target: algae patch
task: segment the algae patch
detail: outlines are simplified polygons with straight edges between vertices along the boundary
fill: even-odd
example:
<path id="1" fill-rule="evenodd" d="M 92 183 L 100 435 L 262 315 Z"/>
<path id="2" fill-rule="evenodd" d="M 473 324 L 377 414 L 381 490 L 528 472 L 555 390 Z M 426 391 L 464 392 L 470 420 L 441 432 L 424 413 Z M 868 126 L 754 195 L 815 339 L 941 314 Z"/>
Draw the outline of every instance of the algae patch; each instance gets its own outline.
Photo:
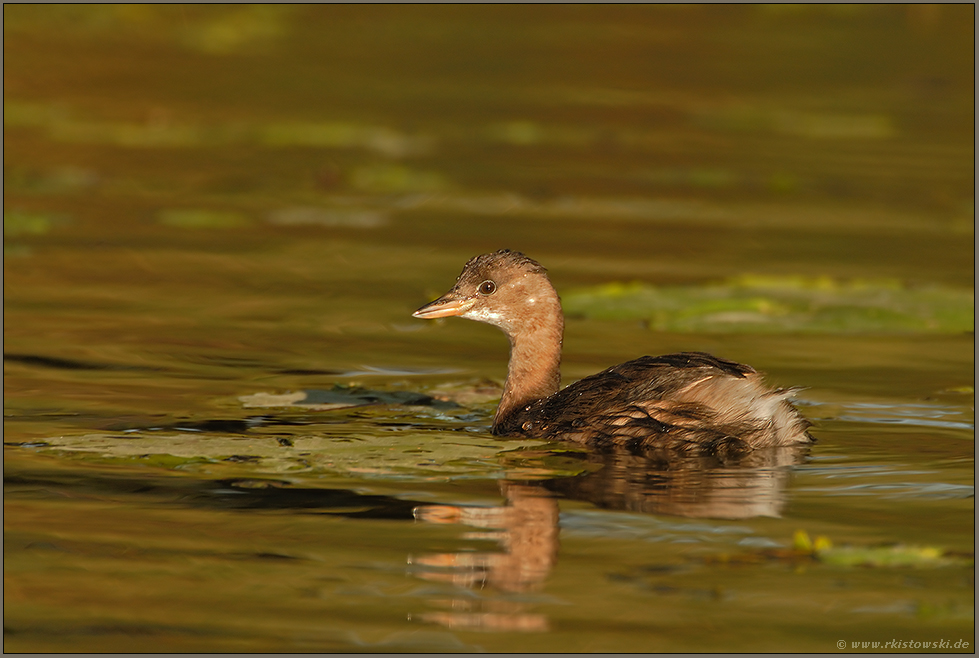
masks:
<path id="1" fill-rule="evenodd" d="M 681 332 L 810 333 L 954 333 L 974 331 L 974 290 L 939 286 L 913 287 L 891 280 L 859 280 L 843 281 L 827 277 L 786 276 L 782 277 L 743 275 L 718 283 L 699 286 L 657 286 L 641 283 L 614 283 L 568 291 L 561 297 L 567 315 L 602 320 L 640 320 L 656 330 Z"/>

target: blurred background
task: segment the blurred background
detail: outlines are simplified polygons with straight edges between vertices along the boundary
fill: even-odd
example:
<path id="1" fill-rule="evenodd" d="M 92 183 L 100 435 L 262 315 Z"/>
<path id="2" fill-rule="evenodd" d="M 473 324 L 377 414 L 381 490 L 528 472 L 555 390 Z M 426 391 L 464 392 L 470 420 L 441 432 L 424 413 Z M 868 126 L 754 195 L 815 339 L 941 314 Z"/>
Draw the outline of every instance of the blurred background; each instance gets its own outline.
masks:
<path id="1" fill-rule="evenodd" d="M 209 431 L 246 442 L 256 421 L 241 397 L 355 385 L 386 391 L 460 389 L 475 406 L 472 417 L 425 421 L 486 426 L 506 364 L 506 341 L 496 330 L 469 322 L 416 322 L 409 313 L 446 290 L 469 257 L 504 247 L 521 251 L 547 266 L 568 313 L 563 371 L 567 382 L 640 354 L 699 349 L 754 364 L 776 384 L 807 386 L 800 408 L 818 422 L 820 469 L 805 470 L 784 524 L 752 526 L 768 543 L 786 540 L 800 523 L 844 540 L 938 542 L 942 549 L 970 551 L 974 360 L 974 5 L 590 5 L 586 6 L 196 5 L 9 5 L 4 6 L 4 355 L 5 523 L 13 556 L 5 562 L 5 625 L 19 630 L 18 650 L 62 650 L 87 638 L 89 650 L 141 650 L 123 620 L 170 604 L 151 598 L 125 604 L 154 587 L 137 580 L 111 595 L 101 588 L 117 567 L 93 563 L 88 526 L 106 510 L 74 507 L 72 483 L 87 478 L 94 496 L 140 518 L 155 506 L 102 485 L 112 477 L 212 479 L 290 473 L 295 486 L 343 485 L 398 496 L 424 489 L 426 500 L 492 499 L 501 467 L 494 451 L 419 463 L 408 435 L 390 464 L 357 449 L 331 462 L 319 453 L 270 461 L 256 448 L 230 448 Z M 719 616 L 716 646 L 693 624 L 652 642 L 642 624 L 616 633 L 596 619 L 583 636 L 541 636 L 548 650 L 832 650 L 819 635 L 771 627 L 768 644 L 737 631 L 757 620 Z M 358 621 L 359 637 L 308 630 L 299 646 L 314 650 L 526 648 L 511 638 L 415 637 L 373 609 Z M 905 608 L 873 613 L 877 631 L 963 629 L 972 618 L 969 589 L 954 579 L 931 582 Z M 109 515 L 105 528 L 134 527 L 124 546 L 145 546 L 202 526 L 228 527 L 227 547 L 238 545 L 240 518 L 168 516 L 134 525 Z M 356 434 L 369 445 L 418 416 L 408 409 L 323 421 L 299 414 L 295 433 Z M 244 644 L 153 627 L 146 632 L 171 650 L 279 650 L 281 637 L 243 628 Z M 584 629 L 574 615 L 606 597 L 628 613 L 644 607 L 603 580 L 581 601 L 532 628 Z M 588 581 L 597 560 L 575 559 L 575 537 L 592 537 L 562 509 L 564 569 L 551 577 L 555 586 Z M 871 514 L 846 522 L 832 473 L 857 463 Z M 375 528 L 355 542 L 392 579 L 389 531 Z M 771 606 L 804 624 L 814 613 L 788 584 Z M 135 442 L 160 428 L 182 428 L 203 438 L 187 444 Z M 239 594 L 217 583 L 205 610 L 243 605 Z M 636 565 L 618 574 L 644 591 L 652 572 Z M 59 544 L 56 536 L 77 542 L 41 560 L 29 546 Z M 610 547 L 599 562 L 627 562 L 635 546 Z M 342 557 L 344 583 L 358 580 L 356 551 Z M 903 495 L 872 488 L 898 469 Z M 405 599 L 383 598 L 380 609 L 403 620 Z M 695 608 L 709 583 L 679 596 Z M 696 545 L 708 531 L 672 529 Z M 74 596 L 99 603 L 79 618 Z M 267 610 L 234 613 L 251 625 Z M 870 577 L 868 601 L 887 589 Z M 303 534 L 304 551 L 328 550 Z M 457 475 L 471 484 L 444 494 Z M 349 606 L 364 592 L 333 597 Z M 442 539 L 414 539 L 425 551 Z"/>
<path id="2" fill-rule="evenodd" d="M 874 279 L 876 286 L 973 286 L 973 12 L 970 6 L 878 6 L 362 7 L 117 5 L 68 7 L 11 6 L 5 9 L 4 199 L 6 352 L 82 357 L 88 350 L 125 350 L 136 330 L 198 343 L 197 324 L 251 352 L 262 334 L 279 349 L 284 321 L 308 340 L 325 329 L 386 333 L 411 310 L 446 287 L 469 256 L 504 247 L 524 251 L 549 267 L 560 291 L 601 283 L 704 284 L 747 274 L 773 277 L 785 287 Z M 813 318 L 742 307 L 765 327 L 811 326 Z M 126 333 L 92 328 L 109 305 L 121 313 Z M 296 366 L 323 358 L 305 344 L 291 356 Z M 898 312 L 902 300 L 890 298 L 876 315 Z M 876 330 L 882 321 L 864 316 L 850 321 Z M 118 358 L 147 358 L 144 343 Z M 86 313 L 89 323 L 66 322 L 65 313 Z M 376 353 L 378 336 L 370 332 L 368 353 Z M 648 321 L 651 311 L 641 307 L 631 314 Z M 717 328 L 716 316 L 693 328 Z"/>

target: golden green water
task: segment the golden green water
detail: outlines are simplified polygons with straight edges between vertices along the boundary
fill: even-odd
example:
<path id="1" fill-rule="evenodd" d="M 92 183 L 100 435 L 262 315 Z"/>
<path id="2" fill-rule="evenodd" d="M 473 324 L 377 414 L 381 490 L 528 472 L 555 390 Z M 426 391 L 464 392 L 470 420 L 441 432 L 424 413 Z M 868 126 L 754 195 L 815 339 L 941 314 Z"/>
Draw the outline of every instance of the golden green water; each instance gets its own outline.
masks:
<path id="1" fill-rule="evenodd" d="M 853 642 L 971 643 L 974 636 L 974 8 L 970 6 L 559 7 L 233 6 L 4 6 L 4 647 L 6 651 L 815 651 L 862 650 Z M 794 386 L 818 442 L 806 456 L 769 455 L 741 468 L 676 468 L 489 435 L 488 427 L 506 366 L 506 339 L 493 328 L 460 321 L 421 323 L 409 313 L 448 288 L 468 257 L 507 246 L 543 262 L 568 305 L 563 368 L 566 383 L 637 355 L 699 349 L 755 365 L 777 386 Z"/>

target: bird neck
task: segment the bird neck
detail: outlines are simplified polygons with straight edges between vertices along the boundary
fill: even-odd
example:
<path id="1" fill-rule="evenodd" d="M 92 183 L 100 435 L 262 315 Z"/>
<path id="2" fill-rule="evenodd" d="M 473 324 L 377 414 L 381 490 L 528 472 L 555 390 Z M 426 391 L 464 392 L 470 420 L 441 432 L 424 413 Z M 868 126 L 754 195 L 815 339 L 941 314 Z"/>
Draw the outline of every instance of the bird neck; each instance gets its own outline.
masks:
<path id="1" fill-rule="evenodd" d="M 558 306 L 557 313 L 544 322 L 538 323 L 508 335 L 511 345 L 508 373 L 501 400 L 493 422 L 494 427 L 501 424 L 510 416 L 524 405 L 556 393 L 560 387 L 560 365 L 563 336 L 563 317 Z"/>

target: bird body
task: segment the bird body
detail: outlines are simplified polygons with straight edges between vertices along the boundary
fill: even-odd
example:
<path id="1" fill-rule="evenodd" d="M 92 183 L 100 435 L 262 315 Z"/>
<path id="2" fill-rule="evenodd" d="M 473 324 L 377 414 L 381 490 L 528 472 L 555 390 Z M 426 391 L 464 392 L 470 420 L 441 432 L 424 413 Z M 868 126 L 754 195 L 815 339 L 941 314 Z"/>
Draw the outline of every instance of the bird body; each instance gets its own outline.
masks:
<path id="1" fill-rule="evenodd" d="M 572 441 L 600 448 L 620 446 L 636 450 L 667 450 L 672 452 L 743 453 L 754 449 L 807 444 L 814 441 L 807 431 L 809 424 L 787 400 L 796 389 L 770 390 L 752 367 L 700 352 L 685 352 L 654 357 L 645 356 L 619 364 L 560 389 L 560 363 L 564 321 L 559 298 L 540 264 L 518 252 L 503 250 L 470 259 L 450 292 L 417 310 L 413 316 L 426 319 L 459 316 L 499 326 L 509 338 L 511 347 L 507 378 L 492 430 L 495 435 Z"/>

